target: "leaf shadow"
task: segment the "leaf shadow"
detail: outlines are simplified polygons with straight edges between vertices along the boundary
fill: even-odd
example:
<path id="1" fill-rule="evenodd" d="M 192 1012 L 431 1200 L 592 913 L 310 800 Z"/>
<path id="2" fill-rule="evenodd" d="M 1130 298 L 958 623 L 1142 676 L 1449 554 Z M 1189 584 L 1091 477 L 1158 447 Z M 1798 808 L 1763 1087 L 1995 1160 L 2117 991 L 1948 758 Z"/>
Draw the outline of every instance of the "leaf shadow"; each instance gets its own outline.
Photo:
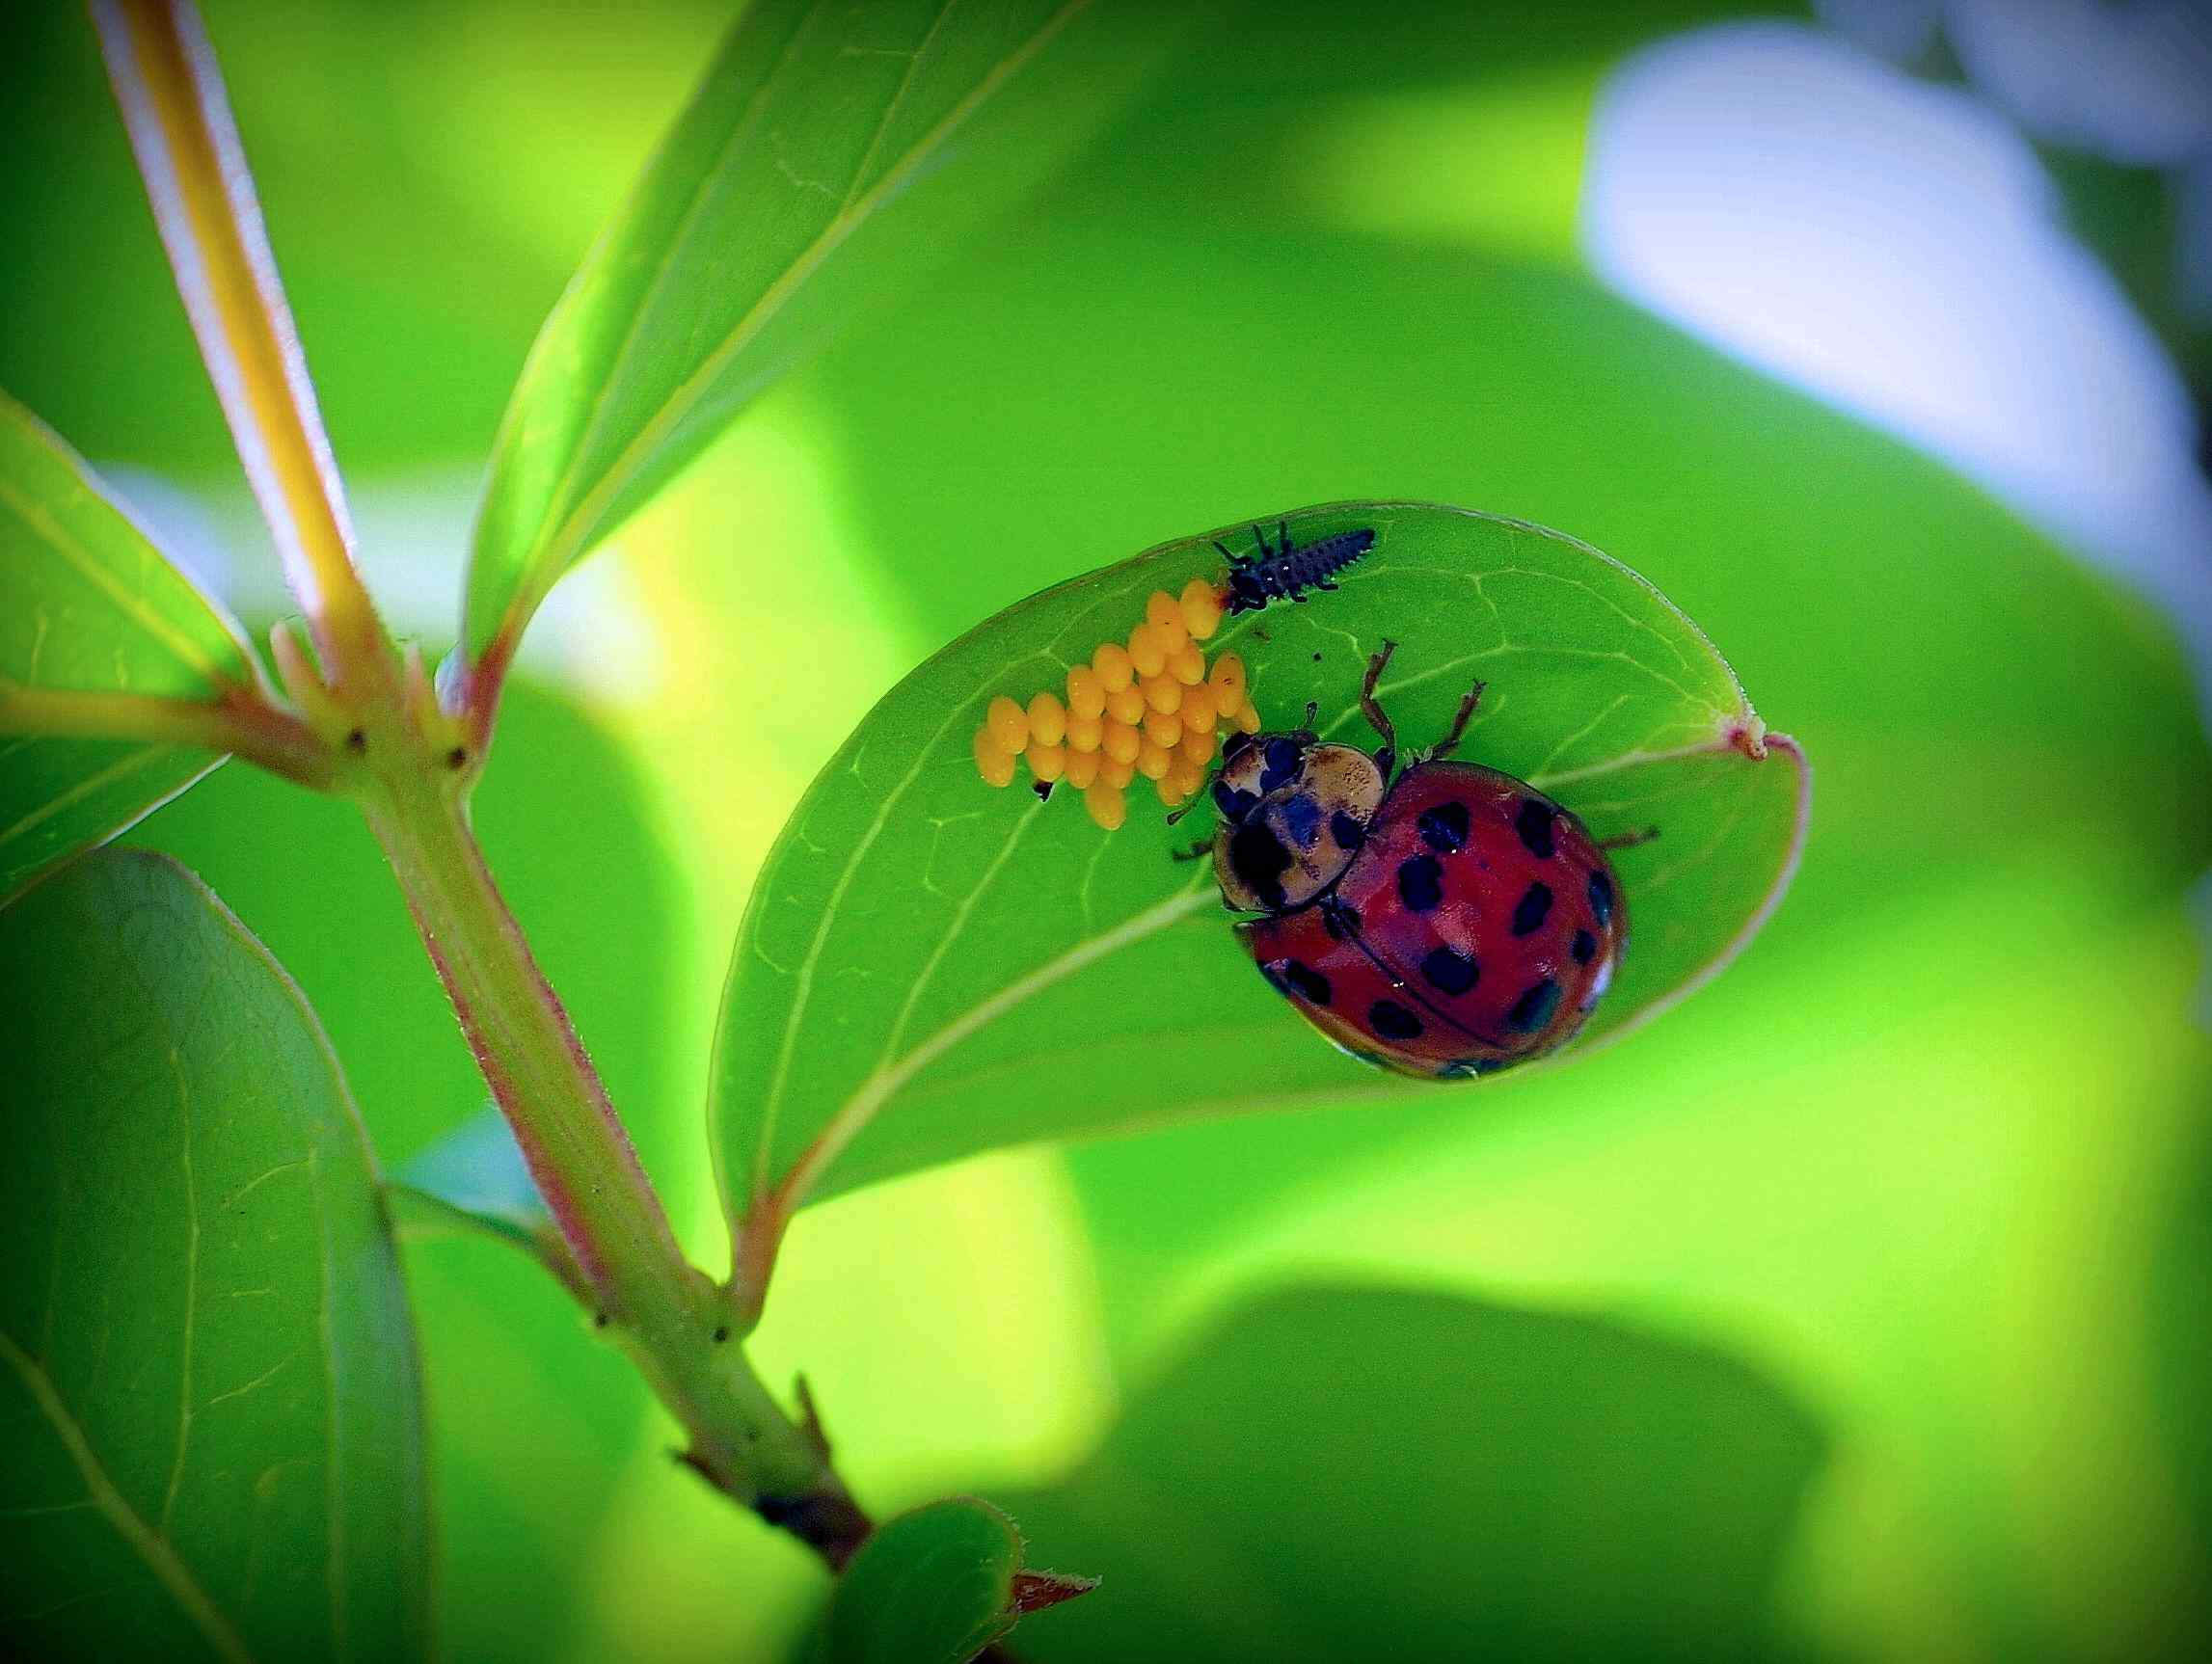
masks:
<path id="1" fill-rule="evenodd" d="M 1099 1573 L 1104 1582 L 1065 1619 L 1022 1627 L 1015 1641 L 1023 1656 L 1052 1661 L 1178 1656 L 1281 1661 L 1409 1657 L 1762 1657 L 1796 1654 L 1770 1627 L 1771 1587 L 1828 1442 L 1817 1421 L 1779 1387 L 1729 1355 L 1604 1318 L 1523 1309 L 1437 1292 L 1320 1286 L 1268 1292 L 1226 1315 L 1133 1399 L 1123 1419 L 1065 1485 L 998 1497 L 1026 1533 L 1029 1564 Z"/>

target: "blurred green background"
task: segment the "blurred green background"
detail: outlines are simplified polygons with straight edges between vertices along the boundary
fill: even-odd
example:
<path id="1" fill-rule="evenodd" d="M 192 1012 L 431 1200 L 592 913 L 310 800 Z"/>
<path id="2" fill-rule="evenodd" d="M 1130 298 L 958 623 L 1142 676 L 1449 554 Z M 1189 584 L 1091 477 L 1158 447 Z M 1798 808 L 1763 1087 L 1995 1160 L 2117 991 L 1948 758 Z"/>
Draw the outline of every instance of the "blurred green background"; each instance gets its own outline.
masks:
<path id="1" fill-rule="evenodd" d="M 2198 883 L 2212 859 L 2212 780 L 2182 626 L 1935 460 L 1739 362 L 1605 287 L 1577 250 L 1593 113 L 1625 61 L 1716 17 L 1707 6 L 1593 4 L 1552 17 L 1130 5 L 1085 18 L 923 190 L 1013 201 L 928 262 L 854 285 L 855 313 L 561 593 L 538 627 L 477 811 L 492 859 L 697 1253 L 721 1253 L 699 1121 L 715 995 L 751 874 L 808 778 L 877 694 L 945 638 L 1025 593 L 1198 526 L 1337 497 L 1430 497 L 1557 525 L 1643 571 L 1714 637 L 1771 724 L 1805 740 L 1819 774 L 1814 834 L 1796 890 L 1744 961 L 1676 1014 L 1575 1068 L 1398 1107 L 1185 1126 L 1090 1148 L 1017 1151 L 858 1194 L 803 1218 L 757 1347 L 773 1379 L 805 1369 L 856 1490 L 880 1512 L 963 1489 L 1007 1504 L 1041 1564 L 1106 1576 L 1101 1591 L 1019 1631 L 1034 1657 L 1768 1654 L 1844 1659 L 2200 1655 L 2212 1642 L 2212 1074 Z M 536 324 L 712 49 L 721 7 L 208 0 L 206 9 L 376 580 L 403 628 L 450 641 L 471 493 Z M 772 1658 L 810 1622 L 822 1573 L 667 1461 L 668 1431 L 620 1359 L 588 1340 L 558 1290 L 490 1242 L 411 1248 L 431 1397 L 448 1657 Z M 118 481 L 256 619 L 283 610 L 79 14 L 27 7 L 0 23 L 0 380 Z M 372 846 L 350 812 L 231 765 L 132 834 L 195 867 L 298 977 L 330 1030 L 388 1165 L 472 1114 L 483 1094 Z M 2172 293 L 2171 201 L 2156 172 L 2053 153 L 2070 212 L 2185 368 L 2205 364 L 2204 331 Z M 1093 124 L 1059 172 L 1027 178 L 1071 107 Z"/>

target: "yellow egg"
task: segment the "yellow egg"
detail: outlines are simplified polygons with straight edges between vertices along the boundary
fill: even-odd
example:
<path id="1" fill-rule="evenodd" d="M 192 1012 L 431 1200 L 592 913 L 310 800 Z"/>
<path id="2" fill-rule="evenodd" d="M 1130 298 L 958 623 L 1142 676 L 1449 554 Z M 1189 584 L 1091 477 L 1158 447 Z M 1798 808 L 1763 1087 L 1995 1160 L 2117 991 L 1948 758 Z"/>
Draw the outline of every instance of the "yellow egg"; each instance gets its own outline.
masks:
<path id="1" fill-rule="evenodd" d="M 1097 671 L 1087 663 L 1070 668 L 1066 680 L 1066 705 L 1070 716 L 1097 717 L 1104 711 L 1106 688 Z"/>
<path id="2" fill-rule="evenodd" d="M 1102 742 L 1104 723 L 1102 718 L 1095 714 L 1085 716 L 1070 713 L 1066 723 L 1066 743 L 1074 753 L 1095 753 Z"/>
<path id="3" fill-rule="evenodd" d="M 1127 656 L 1139 679 L 1158 676 L 1164 671 L 1167 660 L 1166 649 L 1148 624 L 1141 624 L 1132 631 L 1128 639 Z"/>
<path id="4" fill-rule="evenodd" d="M 1155 782 L 1155 788 L 1162 805 L 1170 809 L 1177 808 L 1189 797 L 1189 788 L 1178 786 L 1175 774 L 1172 771 Z"/>
<path id="5" fill-rule="evenodd" d="M 1136 771 L 1148 779 L 1157 780 L 1166 774 L 1172 763 L 1171 752 L 1147 738 L 1142 741 L 1135 763 Z"/>
<path id="6" fill-rule="evenodd" d="M 1133 760 L 1117 759 L 1102 754 L 1098 768 L 1098 780 L 1119 789 L 1127 787 L 1133 780 L 1135 773 Z"/>
<path id="7" fill-rule="evenodd" d="M 1178 711 L 1182 701 L 1184 687 L 1173 678 L 1165 675 L 1147 677 L 1142 684 L 1143 699 L 1153 711 L 1167 713 Z"/>
<path id="8" fill-rule="evenodd" d="M 986 711 L 985 724 L 994 742 L 1004 751 L 1010 754 L 1019 753 L 1026 748 L 1029 740 L 1029 721 L 1023 708 L 1012 699 L 1002 695 L 991 700 Z"/>
<path id="9" fill-rule="evenodd" d="M 1245 734 L 1257 734 L 1261 728 L 1260 718 L 1252 700 L 1248 697 L 1243 702 L 1236 714 L 1236 725 Z"/>
<path id="10" fill-rule="evenodd" d="M 1165 591 L 1154 591 L 1147 602 L 1146 623 L 1165 653 L 1171 657 L 1188 641 L 1189 634 L 1179 603 Z"/>
<path id="11" fill-rule="evenodd" d="M 1205 680 L 1207 669 L 1202 653 L 1196 643 L 1186 640 L 1168 659 L 1168 668 L 1174 680 L 1185 686 L 1195 685 Z"/>
<path id="12" fill-rule="evenodd" d="M 1218 715 L 1217 703 L 1210 684 L 1202 682 L 1184 688 L 1179 712 L 1185 730 L 1200 729 L 1212 730 Z"/>
<path id="13" fill-rule="evenodd" d="M 1183 736 L 1184 728 L 1183 720 L 1179 714 L 1151 711 L 1145 718 L 1143 728 L 1144 734 L 1164 748 L 1172 748 L 1178 744 Z"/>
<path id="14" fill-rule="evenodd" d="M 1084 792 L 1086 807 L 1094 822 L 1109 833 L 1119 828 L 1126 819 L 1126 806 L 1122 789 L 1099 779 Z"/>
<path id="15" fill-rule="evenodd" d="M 1187 798 L 1199 790 L 1204 778 L 1204 767 L 1184 757 L 1179 757 L 1166 778 L 1166 783 L 1174 789 L 1180 798 Z"/>
<path id="16" fill-rule="evenodd" d="M 1186 727 L 1177 750 L 1180 756 L 1200 769 L 1212 761 L 1218 745 L 1218 736 L 1211 724 L 1200 727 Z"/>
<path id="17" fill-rule="evenodd" d="M 1105 725 L 1100 748 L 1105 755 L 1119 763 L 1133 763 L 1138 756 L 1143 741 L 1137 728 L 1119 722 L 1110 722 Z"/>
<path id="18" fill-rule="evenodd" d="M 1040 691 L 1031 698 L 1026 712 L 1032 743 L 1041 742 L 1049 746 L 1062 744 L 1066 735 L 1066 711 L 1060 700 L 1048 691 Z"/>
<path id="19" fill-rule="evenodd" d="M 1209 638 L 1218 629 L 1223 616 L 1223 609 L 1219 595 L 1212 583 L 1202 577 L 1193 577 L 1181 592 L 1180 606 L 1187 632 L 1192 639 L 1202 640 Z"/>
<path id="20" fill-rule="evenodd" d="M 1140 722 L 1148 707 L 1142 689 L 1132 684 L 1108 694 L 1105 711 L 1110 718 L 1132 726 Z"/>
<path id="21" fill-rule="evenodd" d="M 1094 651 L 1093 668 L 1106 693 L 1110 695 L 1116 690 L 1129 686 L 1134 679 L 1128 653 L 1117 642 L 1103 643 Z"/>
<path id="22" fill-rule="evenodd" d="M 1225 652 L 1215 660 L 1208 679 L 1215 695 L 1216 709 L 1226 715 L 1233 714 L 1244 701 L 1248 689 L 1246 669 L 1240 658 L 1233 653 Z"/>
<path id="23" fill-rule="evenodd" d="M 1068 753 L 1064 745 L 1045 745 L 1034 739 L 1024 755 L 1031 770 L 1037 780 L 1049 783 L 1058 780 L 1065 771 Z"/>
<path id="24" fill-rule="evenodd" d="M 1014 754 L 999 746 L 986 724 L 976 732 L 973 748 L 975 761 L 982 776 L 988 785 L 1003 788 L 1012 783 L 1014 771 Z"/>
<path id="25" fill-rule="evenodd" d="M 1088 789 L 1097 777 L 1100 766 L 1100 756 L 1094 751 L 1071 751 L 1067 754 L 1065 774 L 1065 778 L 1069 786 L 1078 790 Z"/>

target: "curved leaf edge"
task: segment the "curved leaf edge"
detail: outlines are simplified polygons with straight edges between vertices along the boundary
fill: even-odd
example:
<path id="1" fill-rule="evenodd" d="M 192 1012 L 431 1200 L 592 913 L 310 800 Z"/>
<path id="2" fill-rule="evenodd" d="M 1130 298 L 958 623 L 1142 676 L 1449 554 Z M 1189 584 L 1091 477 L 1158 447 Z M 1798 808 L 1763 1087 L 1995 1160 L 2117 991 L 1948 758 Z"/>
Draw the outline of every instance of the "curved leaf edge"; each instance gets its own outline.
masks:
<path id="1" fill-rule="evenodd" d="M 1740 955 L 1778 908 L 1799 866 L 1810 824 L 1811 770 L 1802 746 L 1792 737 L 1767 732 L 1729 660 L 1697 623 L 1640 572 L 1581 539 L 1533 521 L 1457 505 L 1409 498 L 1341 499 L 1237 519 L 1200 533 L 1163 541 L 1134 554 L 1028 594 L 986 617 L 914 665 L 877 699 L 801 793 L 764 858 L 736 934 L 717 1011 L 704 1112 L 716 1192 L 735 1241 L 744 1244 L 748 1225 L 787 1177 L 755 1172 L 753 1194 L 737 1197 L 723 1135 L 725 1116 L 717 1113 L 723 1048 L 743 947 L 769 869 L 822 794 L 849 766 L 876 715 L 907 684 L 999 625 L 1008 614 L 1179 552 L 1211 551 L 1212 543 L 1282 519 L 1400 510 L 1452 515 L 1554 540 L 1632 581 L 1676 620 L 1721 672 L 1737 705 L 1706 744 L 1607 763 L 1608 769 L 1635 762 L 1735 752 L 1757 764 L 1779 750 L 1797 771 L 1796 808 L 1790 844 L 1770 886 L 1741 930 L 1693 976 L 1593 1041 L 1577 1041 L 1513 1075 L 1525 1078 L 1611 1044 L 1709 984 Z M 1299 1108 L 1377 1101 L 1404 1095 L 1406 1083 L 1380 1079 L 1373 1084 L 1271 1096 L 1263 1106 L 1232 1099 L 1192 1099 L 1143 1122 L 1124 1125 L 1129 1132 L 1257 1108 Z M 1151 911 L 1163 915 L 1155 926 L 1172 924 L 1201 904 L 1207 885 L 1196 880 L 1189 891 L 1173 893 Z M 813 1186 L 775 1210 L 786 1218 L 797 1208 L 841 1193 L 842 1187 Z M 986 685 L 947 715 L 947 726 L 986 705 L 994 691 Z M 906 1057 L 896 1086 L 929 1060 L 918 1047 Z M 1529 781 L 1542 789 L 1593 771 L 1578 770 Z M 989 1021 L 1021 1003 L 1017 998 L 994 1006 Z M 896 1094 L 887 1090 L 868 1110 L 869 1118 Z M 1226 646 L 1235 634 L 1226 631 L 1213 645 Z M 859 1130 L 841 1126 L 841 1144 Z"/>

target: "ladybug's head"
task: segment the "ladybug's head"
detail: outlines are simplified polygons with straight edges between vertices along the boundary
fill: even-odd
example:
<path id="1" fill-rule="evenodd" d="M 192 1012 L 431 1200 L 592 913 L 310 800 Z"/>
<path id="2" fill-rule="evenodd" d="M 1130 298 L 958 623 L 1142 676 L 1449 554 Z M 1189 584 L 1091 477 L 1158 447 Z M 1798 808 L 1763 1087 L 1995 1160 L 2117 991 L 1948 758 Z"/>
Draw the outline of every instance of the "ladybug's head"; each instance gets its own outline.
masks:
<path id="1" fill-rule="evenodd" d="M 1353 747 L 1320 742 L 1311 732 L 1245 736 L 1230 744 L 1212 790 L 1221 821 L 1214 842 L 1215 869 L 1227 903 L 1237 910 L 1282 913 L 1308 904 L 1335 882 L 1360 846 L 1384 796 L 1385 781 L 1373 758 Z"/>

